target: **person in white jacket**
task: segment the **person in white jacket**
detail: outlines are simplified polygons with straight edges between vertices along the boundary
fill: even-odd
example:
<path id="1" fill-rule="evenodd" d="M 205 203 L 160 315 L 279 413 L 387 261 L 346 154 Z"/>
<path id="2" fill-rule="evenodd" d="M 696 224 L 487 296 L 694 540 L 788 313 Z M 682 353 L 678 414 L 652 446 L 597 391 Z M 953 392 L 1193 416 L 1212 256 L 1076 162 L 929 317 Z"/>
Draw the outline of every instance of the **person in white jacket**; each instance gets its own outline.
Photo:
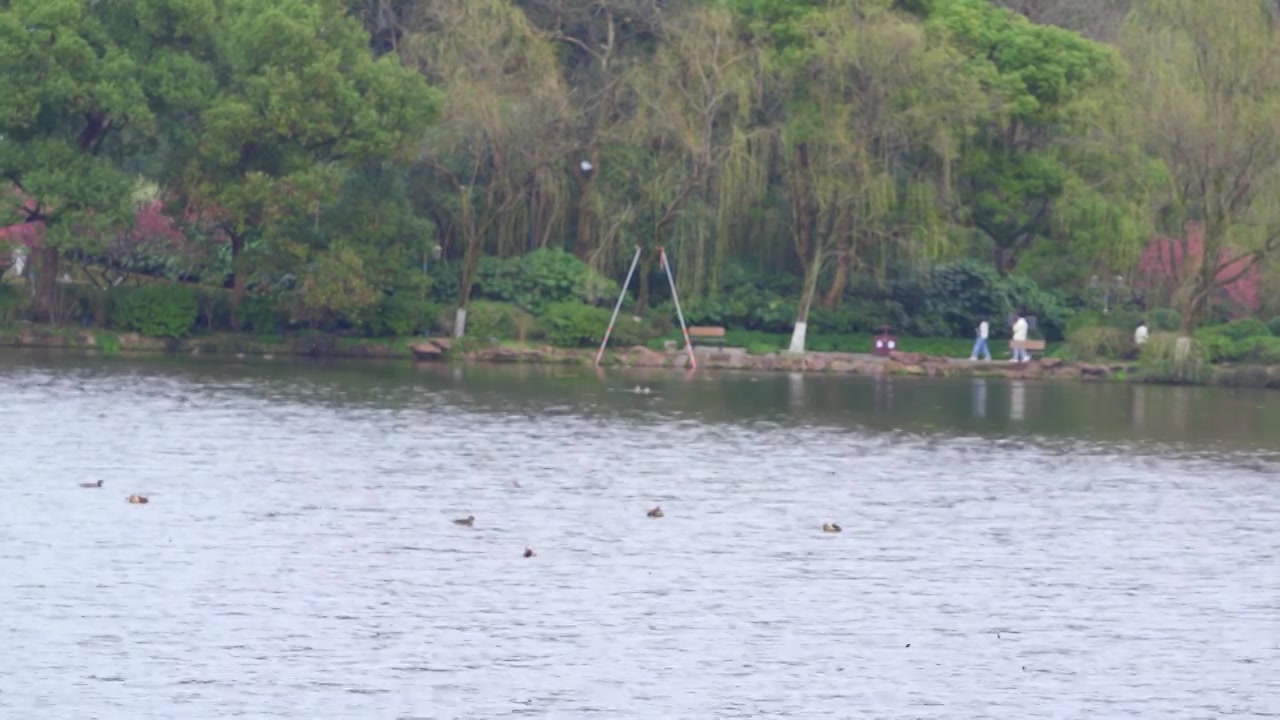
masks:
<path id="1" fill-rule="evenodd" d="M 981 354 L 987 362 L 992 359 L 988 344 L 989 332 L 989 324 L 987 319 L 984 315 L 981 319 L 976 331 L 976 340 L 971 355 L 970 360 L 977 360 Z"/>
<path id="2" fill-rule="evenodd" d="M 1145 320 L 1141 320 L 1134 333 L 1134 344 L 1140 346 L 1146 343 L 1149 337 L 1149 331 Z"/>
<path id="3" fill-rule="evenodd" d="M 1024 343 L 1027 339 L 1028 329 L 1028 324 L 1025 318 L 1020 313 L 1012 326 L 1013 340 L 1015 344 L 1013 355 L 1014 362 L 1028 362 L 1030 358 L 1026 350 L 1020 343 Z"/>

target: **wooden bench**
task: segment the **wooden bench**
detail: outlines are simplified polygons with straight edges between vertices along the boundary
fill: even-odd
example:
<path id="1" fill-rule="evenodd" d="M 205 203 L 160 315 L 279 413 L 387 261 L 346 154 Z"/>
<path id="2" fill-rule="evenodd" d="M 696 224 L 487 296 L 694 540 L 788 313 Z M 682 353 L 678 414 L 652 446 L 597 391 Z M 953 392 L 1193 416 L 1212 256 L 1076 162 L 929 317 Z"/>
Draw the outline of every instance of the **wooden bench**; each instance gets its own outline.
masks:
<path id="1" fill-rule="evenodd" d="M 1046 349 L 1046 341 L 1042 339 L 1028 339 L 1024 341 L 1015 341 L 1011 340 L 1009 345 L 1011 351 L 1020 346 L 1025 350 L 1029 352 L 1033 351 L 1042 352 Z"/>
<path id="2" fill-rule="evenodd" d="M 692 326 L 688 328 L 688 332 L 690 339 L 696 341 L 700 344 L 708 345 L 723 346 L 726 342 L 725 337 L 726 331 L 724 327 L 704 326 Z"/>

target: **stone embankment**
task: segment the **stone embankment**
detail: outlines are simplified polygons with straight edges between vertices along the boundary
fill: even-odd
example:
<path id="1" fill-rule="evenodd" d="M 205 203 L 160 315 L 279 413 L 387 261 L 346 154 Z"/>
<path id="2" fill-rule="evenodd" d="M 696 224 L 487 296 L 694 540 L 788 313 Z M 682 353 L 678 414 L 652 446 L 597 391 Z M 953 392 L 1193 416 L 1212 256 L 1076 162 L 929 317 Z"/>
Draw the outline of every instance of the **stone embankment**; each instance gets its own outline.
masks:
<path id="1" fill-rule="evenodd" d="M 409 357 L 422 362 L 454 362 L 589 365 L 594 361 L 595 351 L 528 345 L 480 345 L 456 342 L 447 338 L 432 338 L 409 344 L 393 341 L 351 341 L 323 335 L 303 335 L 269 340 L 229 334 L 175 340 L 145 337 L 137 334 L 29 326 L 0 334 L 0 346 L 29 347 L 243 357 L 293 356 L 392 359 Z M 699 348 L 696 352 L 698 369 L 755 372 L 791 372 L 878 376 L 882 375 L 938 377 L 957 376 L 1101 380 L 1132 369 L 1131 365 L 1075 363 L 1050 358 L 1024 363 L 974 361 L 904 352 L 881 358 L 867 354 L 822 352 L 751 354 L 739 348 Z M 658 350 L 639 346 L 609 350 L 602 361 L 608 367 L 660 368 L 683 369 L 689 367 L 688 353 L 679 349 Z"/>
<path id="2" fill-rule="evenodd" d="M 1101 380 L 1132 368 L 1125 364 L 1070 363 L 1054 358 L 1036 360 L 1026 363 L 975 361 L 910 353 L 895 353 L 888 357 L 878 357 L 867 354 L 816 352 L 795 355 L 784 352 L 754 355 L 735 348 L 714 349 L 705 348 L 695 351 L 698 369 L 761 372 L 775 371 L 857 375 L 896 375 L 942 377 L 953 376 L 1000 376 L 1029 379 L 1036 378 Z M 460 360 L 475 362 L 546 364 L 579 364 L 593 362 L 594 352 L 530 346 L 513 347 L 491 346 L 461 351 Z M 607 352 L 603 362 L 610 367 L 661 368 L 683 369 L 689 366 L 688 354 L 681 350 L 660 351 L 637 346 Z M 446 339 L 433 339 L 409 346 L 415 358 L 422 361 L 440 361 L 454 357 L 452 342 Z"/>

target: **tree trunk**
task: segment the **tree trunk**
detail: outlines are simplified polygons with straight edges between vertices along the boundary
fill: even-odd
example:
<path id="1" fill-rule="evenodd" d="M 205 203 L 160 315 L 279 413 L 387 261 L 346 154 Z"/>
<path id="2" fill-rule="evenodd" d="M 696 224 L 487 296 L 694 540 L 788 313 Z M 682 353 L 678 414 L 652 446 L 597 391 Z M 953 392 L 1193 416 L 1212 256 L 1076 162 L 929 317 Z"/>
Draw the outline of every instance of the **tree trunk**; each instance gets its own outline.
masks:
<path id="1" fill-rule="evenodd" d="M 1000 275 L 1005 276 L 1016 267 L 1017 262 L 1014 252 L 1003 246 L 996 244 L 994 251 L 994 260 L 995 268 Z"/>
<path id="2" fill-rule="evenodd" d="M 820 254 L 816 251 L 814 256 L 808 264 L 797 315 L 789 348 L 789 352 L 796 353 L 804 353 L 806 340 L 808 316 L 817 290 L 818 280 L 822 264 Z"/>
<path id="3" fill-rule="evenodd" d="M 468 306 L 474 288 L 476 276 L 483 249 L 483 242 L 472 229 L 464 231 L 466 247 L 464 254 L 462 271 L 459 290 L 458 308 L 465 310 Z"/>
<path id="4" fill-rule="evenodd" d="M 814 247 L 813 226 L 813 204 L 808 187 L 809 161 L 807 147 L 804 143 L 797 146 L 791 174 L 791 223 L 798 257 L 806 273 L 789 351 L 795 353 L 803 353 L 805 349 L 808 316 L 816 292 L 821 263 L 821 251 Z"/>
<path id="5" fill-rule="evenodd" d="M 1180 334 L 1189 336 L 1198 326 L 1207 314 L 1209 307 L 1209 299 L 1211 295 L 1211 288 L 1206 289 L 1202 288 L 1193 293 L 1191 299 L 1182 315 L 1180 326 Z"/>
<path id="6" fill-rule="evenodd" d="M 851 258 L 849 252 L 841 252 L 838 257 L 835 275 L 828 290 L 824 295 L 820 303 L 823 308 L 830 309 L 835 308 L 839 303 L 849 279 L 851 267 Z"/>
<path id="7" fill-rule="evenodd" d="M 634 313 L 637 317 L 643 317 L 646 313 L 648 309 L 650 300 L 650 277 L 653 271 L 653 253 L 649 253 L 642 260 L 638 269 L 639 277 L 639 288 Z"/>
<path id="8" fill-rule="evenodd" d="M 59 254 L 57 249 L 45 244 L 31 253 L 36 274 L 34 311 L 34 319 L 39 322 L 47 322 L 52 323 L 57 321 L 57 277 L 59 270 Z"/>
<path id="9" fill-rule="evenodd" d="M 244 248 L 244 236 L 239 233 L 231 233 L 231 261 L 232 283 L 230 329 L 236 333 L 242 329 L 242 320 L 240 316 L 240 308 L 247 292 L 247 281 L 246 274 L 241 267 L 241 260 Z"/>

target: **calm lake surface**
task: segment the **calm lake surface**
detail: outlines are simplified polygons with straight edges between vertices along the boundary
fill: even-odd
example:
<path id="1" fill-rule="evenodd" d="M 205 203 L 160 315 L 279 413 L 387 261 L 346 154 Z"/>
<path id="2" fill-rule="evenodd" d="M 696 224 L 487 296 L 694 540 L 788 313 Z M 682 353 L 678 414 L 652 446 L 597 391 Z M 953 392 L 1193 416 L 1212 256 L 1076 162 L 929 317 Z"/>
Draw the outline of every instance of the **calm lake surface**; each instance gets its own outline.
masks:
<path id="1" fill-rule="evenodd" d="M 17 719 L 454 718 L 1255 718 L 1280 716 L 1280 393 L 1101 385 L 662 373 L 602 375 L 570 369 L 412 367 L 407 364 L 226 363 L 86 357 L 9 351 L 0 355 L 0 609 L 0 717 Z M 134 492 L 150 494 L 148 506 L 126 504 Z M 819 531 L 829 519 L 844 525 L 839 535 Z M 449 522 L 472 513 L 472 529 Z M 659 503 L 666 518 L 645 517 Z"/>

